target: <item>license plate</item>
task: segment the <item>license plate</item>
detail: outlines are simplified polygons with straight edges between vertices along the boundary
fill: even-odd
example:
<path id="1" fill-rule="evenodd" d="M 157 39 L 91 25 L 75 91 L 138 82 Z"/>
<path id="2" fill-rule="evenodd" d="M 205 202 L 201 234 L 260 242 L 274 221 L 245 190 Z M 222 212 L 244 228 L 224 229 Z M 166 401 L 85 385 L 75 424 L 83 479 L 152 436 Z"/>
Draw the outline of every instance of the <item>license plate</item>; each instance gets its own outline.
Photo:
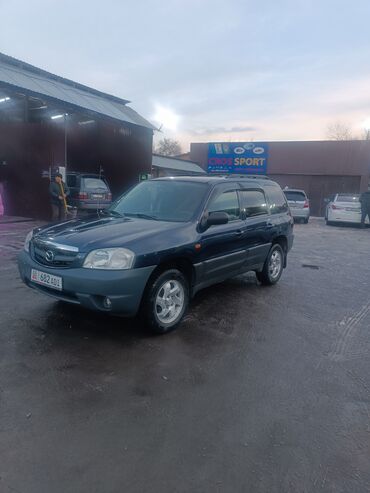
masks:
<path id="1" fill-rule="evenodd" d="M 39 284 L 44 285 L 57 290 L 62 290 L 62 277 L 53 275 L 40 271 L 33 269 L 31 271 L 31 281 L 32 281 Z"/>
<path id="2" fill-rule="evenodd" d="M 354 208 L 347 208 L 344 210 L 351 212 L 360 212 L 358 209 Z"/>
<path id="3" fill-rule="evenodd" d="M 104 195 L 100 194 L 92 194 L 92 198 L 99 199 L 104 198 Z"/>

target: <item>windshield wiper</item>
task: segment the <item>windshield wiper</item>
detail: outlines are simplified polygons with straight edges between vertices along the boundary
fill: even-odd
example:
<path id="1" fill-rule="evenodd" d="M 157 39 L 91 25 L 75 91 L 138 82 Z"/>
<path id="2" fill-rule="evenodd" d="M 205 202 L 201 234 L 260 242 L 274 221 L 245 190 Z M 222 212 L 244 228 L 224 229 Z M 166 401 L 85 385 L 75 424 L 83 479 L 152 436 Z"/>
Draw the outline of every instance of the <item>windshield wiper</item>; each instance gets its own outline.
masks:
<path id="1" fill-rule="evenodd" d="M 125 214 L 128 216 L 132 216 L 144 219 L 154 220 L 158 220 L 158 217 L 143 213 L 129 213 Z"/>

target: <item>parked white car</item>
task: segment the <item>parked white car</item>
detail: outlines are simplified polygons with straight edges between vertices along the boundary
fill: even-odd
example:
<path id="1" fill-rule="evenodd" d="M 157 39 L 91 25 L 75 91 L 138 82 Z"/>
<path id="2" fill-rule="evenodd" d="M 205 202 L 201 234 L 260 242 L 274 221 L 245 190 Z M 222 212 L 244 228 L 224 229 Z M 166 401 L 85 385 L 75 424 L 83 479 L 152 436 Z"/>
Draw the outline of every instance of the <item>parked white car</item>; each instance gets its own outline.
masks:
<path id="1" fill-rule="evenodd" d="M 348 194 L 341 193 L 335 195 L 333 199 L 329 202 L 326 208 L 326 213 L 325 217 L 326 221 L 326 224 L 331 225 L 335 223 L 346 223 L 361 224 L 361 205 L 359 201 L 360 195 L 347 193 Z M 367 225 L 369 222 L 367 219 Z"/>

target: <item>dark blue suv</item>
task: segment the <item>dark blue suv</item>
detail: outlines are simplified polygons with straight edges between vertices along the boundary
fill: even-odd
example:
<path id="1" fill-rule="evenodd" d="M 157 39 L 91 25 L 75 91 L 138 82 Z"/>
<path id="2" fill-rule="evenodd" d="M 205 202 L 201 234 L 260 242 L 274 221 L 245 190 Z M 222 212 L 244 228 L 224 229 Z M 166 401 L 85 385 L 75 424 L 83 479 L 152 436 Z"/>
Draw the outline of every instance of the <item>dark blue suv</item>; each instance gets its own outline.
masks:
<path id="1" fill-rule="evenodd" d="M 24 249 L 19 257 L 19 268 L 22 279 L 27 285 L 55 298 L 97 310 L 129 316 L 140 314 L 154 331 L 164 333 L 176 327 L 184 316 L 190 298 L 201 289 L 248 271 L 255 271 L 258 279 L 263 284 L 272 285 L 278 281 L 287 262 L 287 255 L 293 244 L 293 222 L 286 199 L 279 185 L 266 178 L 248 178 L 231 175 L 226 177 L 216 176 L 164 178 L 142 182 L 118 199 L 111 207 L 88 219 L 79 219 L 42 227 L 31 231 L 26 239 Z"/>

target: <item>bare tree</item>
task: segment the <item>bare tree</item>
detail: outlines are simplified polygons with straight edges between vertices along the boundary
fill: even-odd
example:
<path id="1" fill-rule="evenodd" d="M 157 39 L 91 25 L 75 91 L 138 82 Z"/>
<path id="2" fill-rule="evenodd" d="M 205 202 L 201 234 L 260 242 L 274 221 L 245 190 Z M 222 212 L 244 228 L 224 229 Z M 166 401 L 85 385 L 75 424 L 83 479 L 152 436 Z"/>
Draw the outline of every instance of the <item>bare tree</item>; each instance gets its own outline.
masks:
<path id="1" fill-rule="evenodd" d="M 160 141 L 159 141 L 158 145 L 154 147 L 154 152 L 157 154 L 165 156 L 174 156 L 178 155 L 182 153 L 182 149 L 180 144 L 177 140 L 169 138 L 164 138 Z"/>
<path id="2" fill-rule="evenodd" d="M 335 140 L 340 141 L 353 140 L 354 138 L 352 131 L 349 125 L 345 123 L 341 122 L 336 122 L 329 124 L 327 127 L 327 136 L 329 140 Z"/>

